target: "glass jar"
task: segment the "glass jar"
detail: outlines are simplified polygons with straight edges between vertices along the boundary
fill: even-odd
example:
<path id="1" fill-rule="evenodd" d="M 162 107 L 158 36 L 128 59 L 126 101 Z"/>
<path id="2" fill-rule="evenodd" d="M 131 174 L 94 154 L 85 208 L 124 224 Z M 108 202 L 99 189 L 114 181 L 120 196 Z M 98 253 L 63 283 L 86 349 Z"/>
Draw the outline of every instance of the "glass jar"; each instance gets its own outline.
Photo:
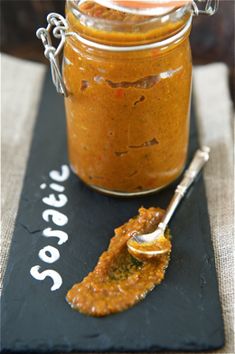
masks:
<path id="1" fill-rule="evenodd" d="M 192 18 L 192 7 L 190 3 L 158 16 L 148 16 L 131 14 L 107 8 L 93 1 L 69 0 L 66 6 L 66 20 L 58 19 L 50 24 L 57 27 L 57 36 L 61 35 L 61 46 L 64 45 L 63 70 L 63 80 L 58 70 L 58 62 L 52 64 L 53 78 L 58 90 L 64 93 L 67 123 L 69 160 L 73 171 L 89 186 L 99 191 L 114 195 L 127 196 L 145 194 L 159 190 L 170 184 L 181 174 L 186 160 L 189 134 L 189 121 L 192 74 L 192 64 L 189 40 Z"/>

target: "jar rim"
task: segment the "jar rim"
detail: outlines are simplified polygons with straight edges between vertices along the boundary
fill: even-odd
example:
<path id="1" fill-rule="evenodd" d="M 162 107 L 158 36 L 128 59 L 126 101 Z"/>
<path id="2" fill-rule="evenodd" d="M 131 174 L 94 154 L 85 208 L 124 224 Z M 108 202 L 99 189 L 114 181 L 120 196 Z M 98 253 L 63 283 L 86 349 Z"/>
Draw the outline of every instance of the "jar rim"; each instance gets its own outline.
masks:
<path id="1" fill-rule="evenodd" d="M 110 9 L 121 11 L 132 14 L 137 15 L 157 16 L 161 16 L 168 13 L 176 8 L 178 8 L 182 6 L 187 3 L 191 2 L 193 0 L 177 0 L 177 2 L 181 1 L 180 5 L 176 5 L 176 1 L 175 0 L 172 4 L 171 2 L 172 0 L 157 0 L 158 1 L 159 1 L 159 6 L 157 6 L 154 3 L 155 0 L 147 0 L 146 4 L 148 6 L 144 6 L 140 4 L 145 3 L 146 0 L 136 0 L 138 1 L 130 0 L 96 0 L 94 1 L 105 7 L 110 7 L 106 5 L 111 3 Z M 134 6 L 130 5 L 132 2 L 133 1 Z M 139 2 L 139 8 L 137 5 Z M 167 1 L 169 2 L 167 5 Z"/>
<path id="2" fill-rule="evenodd" d="M 65 35 L 68 37 L 72 36 L 73 37 L 77 38 L 78 41 L 85 45 L 89 47 L 111 52 L 120 52 L 141 51 L 151 49 L 151 50 L 157 48 L 167 48 L 168 45 L 178 41 L 187 33 L 188 33 L 191 27 L 192 21 L 192 15 L 188 20 L 185 26 L 177 33 L 171 37 L 165 39 L 158 42 L 159 41 L 151 42 L 153 43 L 135 45 L 123 46 L 118 46 L 106 44 L 99 43 L 85 38 L 78 34 L 74 32 L 69 32 Z"/>
<path id="3" fill-rule="evenodd" d="M 93 16 L 87 14 L 78 7 L 87 0 L 67 0 L 67 4 L 72 4 L 72 8 L 71 10 L 74 15 L 78 18 L 82 18 L 86 19 L 86 22 L 92 21 L 94 25 L 94 23 L 99 21 L 99 25 L 103 25 L 105 30 L 106 25 L 109 29 L 110 25 L 114 26 L 118 26 L 120 25 L 125 26 L 137 25 L 139 26 L 147 24 L 164 23 L 168 21 L 176 19 L 184 15 L 185 12 L 190 9 L 191 11 L 191 4 L 187 3 L 180 7 L 174 7 L 169 11 L 161 15 L 148 16 L 140 15 L 136 15 L 142 17 L 147 17 L 145 20 L 141 19 L 138 21 L 131 21 L 129 20 L 124 23 L 120 20 L 106 19 Z"/>

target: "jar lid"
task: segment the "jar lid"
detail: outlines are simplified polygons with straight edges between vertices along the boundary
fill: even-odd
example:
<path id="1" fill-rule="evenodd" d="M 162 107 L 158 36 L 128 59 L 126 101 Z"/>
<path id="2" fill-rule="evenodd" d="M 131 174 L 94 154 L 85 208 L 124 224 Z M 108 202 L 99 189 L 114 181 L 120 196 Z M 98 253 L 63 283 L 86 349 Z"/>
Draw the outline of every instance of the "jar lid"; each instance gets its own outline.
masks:
<path id="1" fill-rule="evenodd" d="M 171 11 L 176 8 L 181 7 L 193 1 L 191 0 L 94 0 L 98 3 L 103 6 L 116 10 L 129 13 L 141 15 L 160 16 L 165 14 Z"/>

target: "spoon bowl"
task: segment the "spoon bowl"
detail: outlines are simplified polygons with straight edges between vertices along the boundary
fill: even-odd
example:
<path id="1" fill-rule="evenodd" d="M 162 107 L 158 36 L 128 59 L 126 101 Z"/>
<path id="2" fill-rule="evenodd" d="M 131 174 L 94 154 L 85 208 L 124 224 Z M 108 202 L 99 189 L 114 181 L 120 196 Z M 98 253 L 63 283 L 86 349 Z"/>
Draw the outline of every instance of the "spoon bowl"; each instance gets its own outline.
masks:
<path id="1" fill-rule="evenodd" d="M 198 150 L 197 150 L 191 163 L 189 167 L 184 174 L 184 176 L 181 182 L 177 187 L 163 218 L 154 232 L 148 234 L 144 234 L 134 235 L 129 239 L 127 243 L 128 251 L 135 257 L 139 259 L 142 258 L 149 258 L 163 254 L 169 252 L 171 248 L 171 244 L 169 240 L 165 235 L 166 230 L 167 226 L 177 207 L 184 196 L 194 181 L 209 158 L 210 147 L 205 146 Z"/>
<path id="2" fill-rule="evenodd" d="M 139 242 L 139 239 L 134 237 L 129 240 L 127 244 L 129 253 L 133 256 L 139 260 L 143 261 L 161 255 L 165 254 L 170 252 L 171 248 L 171 243 L 169 239 L 169 235 L 166 237 L 162 234 L 158 236 L 157 240 L 155 240 L 151 242 Z M 141 238 L 148 237 L 148 235 L 151 237 L 151 234 L 146 234 L 145 235 L 141 235 Z"/>

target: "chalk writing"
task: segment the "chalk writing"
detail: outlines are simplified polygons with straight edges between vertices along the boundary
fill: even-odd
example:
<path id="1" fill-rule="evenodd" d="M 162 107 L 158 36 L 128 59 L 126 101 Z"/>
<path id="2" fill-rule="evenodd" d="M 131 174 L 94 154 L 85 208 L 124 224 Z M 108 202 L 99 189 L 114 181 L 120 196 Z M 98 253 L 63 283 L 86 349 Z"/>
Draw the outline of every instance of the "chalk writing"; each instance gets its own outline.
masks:
<path id="1" fill-rule="evenodd" d="M 59 183 L 65 182 L 70 176 L 70 171 L 67 165 L 61 165 L 61 171 L 54 170 L 49 173 L 49 177 L 51 178 L 53 182 L 49 184 L 50 192 L 53 191 L 58 193 L 51 193 L 47 196 L 42 198 L 43 203 L 50 207 L 49 209 L 45 209 L 42 213 L 42 219 L 46 222 L 52 222 L 57 227 L 61 227 L 65 226 L 68 222 L 68 218 L 65 214 L 59 211 L 54 208 L 62 208 L 67 204 L 68 200 L 67 196 L 63 192 L 65 191 L 65 187 Z M 54 291 L 60 288 L 63 282 L 61 275 L 55 270 L 49 269 L 41 271 L 41 267 L 39 265 L 35 265 L 30 269 L 30 273 L 33 278 L 37 280 L 44 281 L 48 276 L 54 282 L 50 289 Z M 48 264 L 52 264 L 59 260 L 60 256 L 60 252 L 55 246 L 48 245 L 39 250 L 38 256 L 43 262 Z M 47 227 L 42 231 L 42 236 L 47 238 L 54 237 L 58 238 L 57 244 L 61 245 L 68 241 L 68 235 L 65 231 L 56 229 L 54 231 L 51 227 Z M 43 183 L 40 185 L 40 189 L 44 190 L 48 187 L 46 183 Z"/>

